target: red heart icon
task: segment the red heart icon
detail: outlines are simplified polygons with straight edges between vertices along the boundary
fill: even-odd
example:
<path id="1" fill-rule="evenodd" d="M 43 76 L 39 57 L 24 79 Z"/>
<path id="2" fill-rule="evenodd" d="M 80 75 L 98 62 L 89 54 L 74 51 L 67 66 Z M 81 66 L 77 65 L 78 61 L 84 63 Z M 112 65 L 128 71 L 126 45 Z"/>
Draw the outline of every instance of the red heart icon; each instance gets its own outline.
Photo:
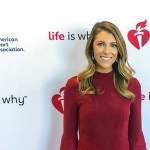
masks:
<path id="1" fill-rule="evenodd" d="M 65 87 L 63 87 L 59 90 L 59 94 L 56 94 L 52 96 L 52 103 L 55 108 L 61 113 L 63 114 L 63 108 L 62 101 L 64 101 L 64 91 Z"/>
<path id="2" fill-rule="evenodd" d="M 136 35 L 134 34 L 138 32 L 135 30 L 130 30 L 128 33 L 128 38 L 131 44 L 137 48 L 138 49 L 140 49 L 139 42 L 137 36 L 134 36 Z"/>
<path id="3" fill-rule="evenodd" d="M 150 34 L 148 30 L 142 29 L 147 26 L 146 25 L 147 20 L 143 21 L 145 22 L 139 22 L 136 26 L 136 30 L 130 30 L 128 33 L 128 38 L 132 45 L 136 47 L 138 50 L 145 45 L 148 41 L 150 37 Z"/>

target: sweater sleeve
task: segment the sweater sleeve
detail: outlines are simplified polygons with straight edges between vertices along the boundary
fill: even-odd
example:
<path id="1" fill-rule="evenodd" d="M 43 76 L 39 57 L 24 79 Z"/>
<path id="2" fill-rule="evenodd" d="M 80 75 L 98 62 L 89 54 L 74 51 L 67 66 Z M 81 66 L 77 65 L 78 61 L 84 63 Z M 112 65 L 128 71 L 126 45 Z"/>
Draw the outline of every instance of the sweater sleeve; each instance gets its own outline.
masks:
<path id="1" fill-rule="evenodd" d="M 78 140 L 77 136 L 78 124 L 77 119 L 78 121 L 77 114 L 77 110 L 76 97 L 76 93 L 77 89 L 76 80 L 75 78 L 70 78 L 72 79 L 69 79 L 65 87 L 64 96 L 64 110 L 63 127 L 63 133 L 61 141 L 60 150 L 77 150 L 77 146 Z"/>
<path id="2" fill-rule="evenodd" d="M 141 86 L 139 82 L 135 77 L 134 80 L 134 85 L 133 89 L 135 96 L 135 98 L 132 104 L 131 105 L 130 109 L 129 126 L 128 134 L 129 140 L 130 150 L 146 150 L 146 145 L 142 129 L 141 111 Z"/>

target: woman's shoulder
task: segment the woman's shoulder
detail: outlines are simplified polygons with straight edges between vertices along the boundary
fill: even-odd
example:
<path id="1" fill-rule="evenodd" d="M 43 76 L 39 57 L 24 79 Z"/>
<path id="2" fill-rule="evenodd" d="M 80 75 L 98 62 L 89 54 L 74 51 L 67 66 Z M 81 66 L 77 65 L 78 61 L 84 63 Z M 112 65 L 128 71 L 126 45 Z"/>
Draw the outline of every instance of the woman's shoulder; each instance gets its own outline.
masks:
<path id="1" fill-rule="evenodd" d="M 132 77 L 130 80 L 129 87 L 131 89 L 133 89 L 141 87 L 141 85 L 139 81 L 136 77 Z"/>
<path id="2" fill-rule="evenodd" d="M 73 88 L 79 87 L 78 86 L 77 76 L 72 76 L 74 77 L 71 77 L 67 80 L 66 87 Z"/>

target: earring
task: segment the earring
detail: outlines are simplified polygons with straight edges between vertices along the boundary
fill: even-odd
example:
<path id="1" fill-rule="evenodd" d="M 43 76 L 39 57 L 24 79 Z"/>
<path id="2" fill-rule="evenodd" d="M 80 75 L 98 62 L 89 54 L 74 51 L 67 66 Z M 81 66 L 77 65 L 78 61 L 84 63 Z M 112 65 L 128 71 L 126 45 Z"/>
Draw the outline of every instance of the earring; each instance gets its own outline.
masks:
<path id="1" fill-rule="evenodd" d="M 114 61 L 118 63 L 118 58 Z"/>
<path id="2" fill-rule="evenodd" d="M 92 49 L 92 57 L 91 55 L 92 60 L 96 59 L 94 57 L 94 53 Z"/>

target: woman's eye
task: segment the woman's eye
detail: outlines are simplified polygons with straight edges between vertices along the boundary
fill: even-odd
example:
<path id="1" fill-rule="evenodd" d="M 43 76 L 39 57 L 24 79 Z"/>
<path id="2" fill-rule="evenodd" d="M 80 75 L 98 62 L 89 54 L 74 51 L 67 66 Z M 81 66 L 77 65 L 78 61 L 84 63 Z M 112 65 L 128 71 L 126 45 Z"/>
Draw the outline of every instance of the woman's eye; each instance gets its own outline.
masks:
<path id="1" fill-rule="evenodd" d="M 104 43 L 99 43 L 96 45 L 100 46 L 104 46 Z"/>
<path id="2" fill-rule="evenodd" d="M 117 48 L 117 45 L 115 44 L 111 44 L 111 47 L 116 48 Z"/>

